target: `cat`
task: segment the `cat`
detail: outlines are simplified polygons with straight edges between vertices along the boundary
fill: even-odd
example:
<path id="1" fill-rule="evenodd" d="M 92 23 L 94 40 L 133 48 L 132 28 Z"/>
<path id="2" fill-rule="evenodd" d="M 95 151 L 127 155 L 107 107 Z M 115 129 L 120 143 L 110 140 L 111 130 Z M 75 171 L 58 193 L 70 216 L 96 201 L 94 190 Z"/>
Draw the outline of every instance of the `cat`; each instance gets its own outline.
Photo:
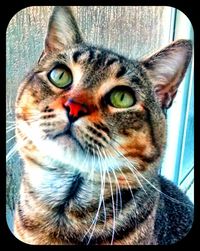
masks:
<path id="1" fill-rule="evenodd" d="M 91 46 L 84 42 L 70 7 L 55 6 L 49 21 L 44 49 L 36 65 L 25 78 L 18 91 L 15 108 L 16 120 L 16 134 L 19 151 L 24 163 L 19 198 L 16 204 L 14 220 L 14 235 L 20 240 L 29 244 L 60 245 L 161 245 L 172 244 L 185 237 L 192 226 L 193 218 L 193 205 L 187 197 L 170 181 L 158 174 L 166 146 L 166 111 L 171 105 L 190 62 L 192 53 L 192 41 L 182 39 L 175 41 L 152 55 L 140 60 L 130 60 L 110 50 L 100 47 Z"/>

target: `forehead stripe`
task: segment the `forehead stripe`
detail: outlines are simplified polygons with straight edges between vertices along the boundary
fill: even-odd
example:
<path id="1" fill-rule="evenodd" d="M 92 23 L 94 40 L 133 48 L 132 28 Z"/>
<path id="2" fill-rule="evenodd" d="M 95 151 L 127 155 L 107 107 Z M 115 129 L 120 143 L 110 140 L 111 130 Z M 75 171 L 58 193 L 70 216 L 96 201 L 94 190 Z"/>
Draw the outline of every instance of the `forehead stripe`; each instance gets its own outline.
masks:
<path id="1" fill-rule="evenodd" d="M 136 76 L 132 76 L 131 78 L 131 82 L 136 83 L 134 84 L 139 84 L 140 83 L 140 79 Z"/>
<path id="2" fill-rule="evenodd" d="M 107 61 L 105 64 L 106 68 L 107 67 L 111 65 L 115 62 L 118 61 L 116 62 L 120 61 L 116 58 L 112 58 L 108 60 Z"/>
<path id="3" fill-rule="evenodd" d="M 85 53 L 85 51 L 75 51 L 72 57 L 75 63 L 77 63 L 78 60 L 83 53 Z"/>
<path id="4" fill-rule="evenodd" d="M 116 75 L 116 78 L 120 78 L 122 76 L 126 73 L 126 68 L 123 66 L 122 65 Z"/>
<path id="5" fill-rule="evenodd" d="M 94 58 L 94 51 L 93 50 L 89 50 L 89 55 L 87 60 L 89 64 Z"/>

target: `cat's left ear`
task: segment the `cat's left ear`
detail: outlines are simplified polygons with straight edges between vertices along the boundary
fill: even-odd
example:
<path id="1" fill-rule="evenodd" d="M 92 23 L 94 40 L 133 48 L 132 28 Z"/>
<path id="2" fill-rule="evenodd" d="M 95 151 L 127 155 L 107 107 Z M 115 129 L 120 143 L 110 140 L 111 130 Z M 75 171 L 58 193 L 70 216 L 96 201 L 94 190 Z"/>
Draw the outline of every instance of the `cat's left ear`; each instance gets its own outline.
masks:
<path id="1" fill-rule="evenodd" d="M 149 57 L 141 61 L 146 70 L 146 72 L 153 85 L 156 97 L 157 97 L 160 104 L 163 109 L 166 109 L 170 107 L 177 92 L 178 87 L 182 80 L 189 64 L 192 54 L 192 44 L 190 40 L 185 40 L 181 39 L 176 41 L 172 43 L 168 46 Z"/>
<path id="2" fill-rule="evenodd" d="M 76 44 L 81 43 L 82 39 L 76 22 L 71 10 L 70 7 L 64 6 L 56 6 L 54 8 L 51 16 L 49 22 L 47 34 L 45 41 L 45 46 L 44 53 L 46 53 L 51 52 L 56 50 L 59 51 L 64 49 L 65 48 L 69 48 Z"/>

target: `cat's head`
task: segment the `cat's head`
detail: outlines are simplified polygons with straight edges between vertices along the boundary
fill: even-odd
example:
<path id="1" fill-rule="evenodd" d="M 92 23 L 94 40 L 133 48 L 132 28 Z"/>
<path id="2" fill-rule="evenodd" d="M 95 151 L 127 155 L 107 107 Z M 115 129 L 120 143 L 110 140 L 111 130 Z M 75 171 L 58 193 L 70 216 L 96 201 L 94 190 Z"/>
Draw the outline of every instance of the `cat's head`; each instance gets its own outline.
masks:
<path id="1" fill-rule="evenodd" d="M 130 60 L 111 51 L 101 48 L 88 45 L 83 40 L 70 9 L 66 7 L 55 7 L 49 23 L 48 32 L 46 37 L 44 50 L 36 66 L 28 75 L 20 87 L 16 103 L 17 138 L 21 153 L 25 161 L 50 168 L 73 170 L 82 173 L 102 173 L 102 170 L 114 174 L 117 179 L 126 186 L 124 176 L 130 181 L 135 179 L 134 174 L 138 172 L 144 172 L 152 170 L 159 165 L 166 142 L 166 127 L 165 110 L 170 107 L 175 96 L 179 85 L 189 64 L 192 52 L 191 42 L 186 40 L 178 40 L 151 56 L 140 61 Z"/>

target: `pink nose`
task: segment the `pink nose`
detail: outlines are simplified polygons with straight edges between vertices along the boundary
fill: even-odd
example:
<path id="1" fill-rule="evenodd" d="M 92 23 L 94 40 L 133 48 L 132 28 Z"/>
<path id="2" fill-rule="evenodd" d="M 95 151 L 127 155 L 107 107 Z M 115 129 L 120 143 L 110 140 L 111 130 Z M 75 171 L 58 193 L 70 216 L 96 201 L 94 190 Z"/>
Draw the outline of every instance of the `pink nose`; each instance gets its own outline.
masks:
<path id="1" fill-rule="evenodd" d="M 68 115 L 70 122 L 73 122 L 82 116 L 86 115 L 87 113 L 88 115 L 88 110 L 86 105 L 85 104 L 81 104 L 77 102 L 72 99 L 68 99 L 64 104 L 65 107 L 68 113 Z"/>

